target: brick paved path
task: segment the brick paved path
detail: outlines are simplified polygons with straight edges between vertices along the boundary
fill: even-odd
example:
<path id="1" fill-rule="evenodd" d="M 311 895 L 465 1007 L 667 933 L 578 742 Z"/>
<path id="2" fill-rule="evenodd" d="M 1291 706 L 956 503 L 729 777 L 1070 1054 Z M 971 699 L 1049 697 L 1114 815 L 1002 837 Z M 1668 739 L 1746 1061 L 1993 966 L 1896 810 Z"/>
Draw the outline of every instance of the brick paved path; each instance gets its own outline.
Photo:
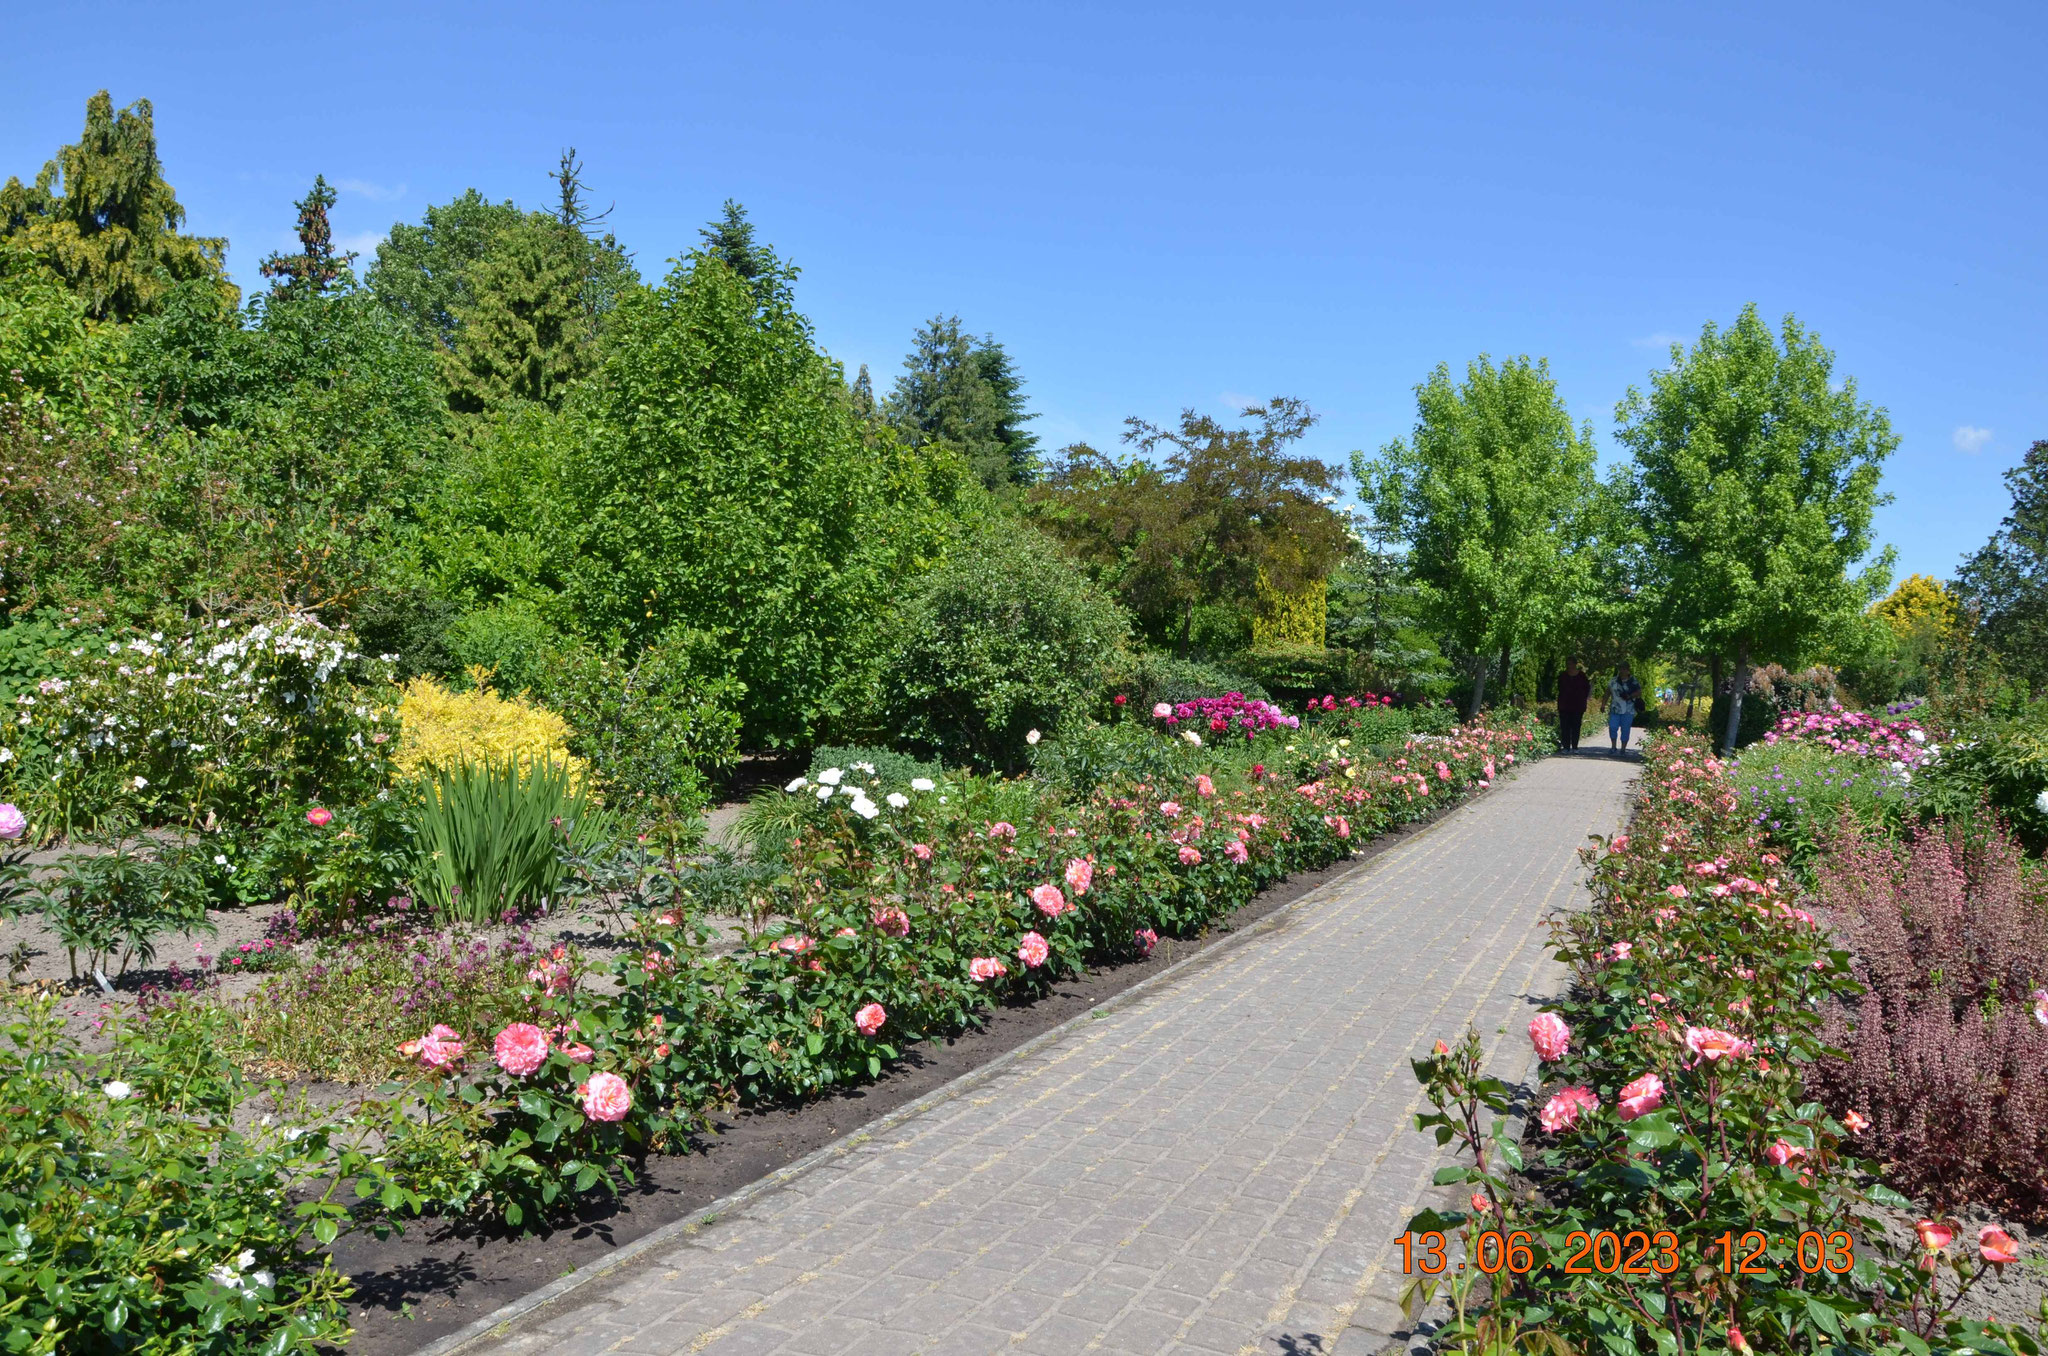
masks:
<path id="1" fill-rule="evenodd" d="M 1392 1299 L 1403 1282 L 1389 1241 L 1430 1187 L 1436 1150 L 1409 1126 L 1418 1095 L 1407 1059 L 1475 1022 L 1504 1077 L 1527 1072 L 1529 995 L 1549 992 L 1559 977 L 1542 952 L 1542 918 L 1581 899 L 1575 854 L 1586 834 L 1617 829 L 1633 765 L 1590 756 L 1540 762 L 1411 841 L 1305 898 L 1281 923 L 1014 1062 L 987 1083 L 886 1129 L 861 1146 L 757 1197 L 737 1214 L 670 1243 L 473 1348 L 508 1353 L 786 1353 L 791 1356 L 837 1353 L 1375 1353 L 1397 1325 Z"/>

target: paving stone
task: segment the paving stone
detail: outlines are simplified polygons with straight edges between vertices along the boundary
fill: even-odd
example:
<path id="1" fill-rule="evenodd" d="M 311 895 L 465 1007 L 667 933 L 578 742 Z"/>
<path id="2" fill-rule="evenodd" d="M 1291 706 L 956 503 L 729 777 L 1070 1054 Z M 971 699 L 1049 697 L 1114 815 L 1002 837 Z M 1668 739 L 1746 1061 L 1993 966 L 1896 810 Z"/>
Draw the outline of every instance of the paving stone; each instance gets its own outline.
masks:
<path id="1" fill-rule="evenodd" d="M 1559 758 L 1529 766 L 1447 820 L 1301 900 L 1279 925 L 1018 1060 L 972 1092 L 884 1130 L 850 1154 L 783 1183 L 684 1243 L 599 1282 L 566 1314 L 514 1322 L 492 1352 L 764 1353 L 815 1356 L 1069 1352 L 1378 1353 L 1398 1326 L 1398 1229 L 1419 1204 L 1444 1198 L 1430 1183 L 1438 1152 L 1409 1127 L 1418 1099 L 1408 1059 L 1473 1024 L 1499 1077 L 1523 1079 L 1534 1067 L 1522 1026 L 1563 977 L 1542 952 L 1548 913 L 1584 902 L 1576 853 L 1587 834 L 1619 827 L 1631 765 L 1599 758 Z"/>

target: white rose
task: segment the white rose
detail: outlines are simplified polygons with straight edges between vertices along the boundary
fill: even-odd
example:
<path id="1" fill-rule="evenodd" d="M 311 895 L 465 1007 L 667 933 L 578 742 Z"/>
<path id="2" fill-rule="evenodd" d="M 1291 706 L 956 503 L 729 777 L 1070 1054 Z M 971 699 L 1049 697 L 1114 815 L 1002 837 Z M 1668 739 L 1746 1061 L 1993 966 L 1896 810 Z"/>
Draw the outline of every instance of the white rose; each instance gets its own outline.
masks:
<path id="1" fill-rule="evenodd" d="M 859 796 L 852 802 L 852 810 L 865 819 L 873 819 L 880 813 L 879 808 L 870 800 L 863 796 Z"/>
<path id="2" fill-rule="evenodd" d="M 910 784 L 913 790 L 921 792 L 928 792 L 935 789 L 935 783 L 932 779 L 924 777 L 918 777 L 912 779 Z"/>
<path id="3" fill-rule="evenodd" d="M 807 780 L 804 776 L 799 776 L 787 784 L 785 788 L 787 792 L 796 792 L 805 788 L 808 784 Z"/>
<path id="4" fill-rule="evenodd" d="M 1194 747 L 1202 747 L 1202 741 L 1200 735 L 1196 732 L 1191 730 L 1183 732 L 1182 738 Z"/>
<path id="5" fill-rule="evenodd" d="M 103 1086 L 103 1094 L 111 1101 L 118 1101 L 126 1099 L 133 1095 L 133 1088 L 124 1081 L 116 1080 L 109 1082 Z"/>
<path id="6" fill-rule="evenodd" d="M 2036 798 L 2034 803 L 2037 810 L 2044 814 L 2048 814 L 2048 789 L 2044 789 Z"/>
<path id="7" fill-rule="evenodd" d="M 1041 734 L 1037 729 L 1032 729 L 1027 734 L 1024 741 L 1029 745 L 1035 746 L 1040 742 Z"/>
<path id="8" fill-rule="evenodd" d="M 892 792 L 887 795 L 886 800 L 891 807 L 899 810 L 905 808 L 909 803 L 908 797 L 899 792 Z"/>
<path id="9" fill-rule="evenodd" d="M 842 769 L 836 767 L 829 768 L 818 774 L 817 781 L 824 786 L 837 786 L 842 779 L 844 774 Z"/>
<path id="10" fill-rule="evenodd" d="M 133 778 L 134 789 L 139 790 L 145 789 L 149 784 L 148 780 L 144 777 L 138 775 Z"/>
<path id="11" fill-rule="evenodd" d="M 827 785 L 822 785 L 816 788 L 816 798 L 822 801 L 828 800 L 833 795 L 833 788 Z"/>

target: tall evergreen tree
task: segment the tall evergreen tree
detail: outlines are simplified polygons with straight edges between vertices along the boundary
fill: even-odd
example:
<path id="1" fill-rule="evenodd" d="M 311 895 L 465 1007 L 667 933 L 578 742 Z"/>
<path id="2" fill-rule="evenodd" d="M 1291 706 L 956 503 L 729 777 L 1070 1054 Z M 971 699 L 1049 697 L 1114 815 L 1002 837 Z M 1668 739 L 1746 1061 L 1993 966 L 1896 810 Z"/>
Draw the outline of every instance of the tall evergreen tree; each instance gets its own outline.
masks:
<path id="1" fill-rule="evenodd" d="M 443 350 L 439 365 L 451 408 L 461 413 L 481 413 L 518 399 L 558 407 L 569 386 L 588 371 L 592 360 L 589 318 L 583 301 L 588 262 L 585 236 L 543 215 L 502 231 L 489 253 L 470 267 L 466 284 L 467 297 L 454 312 L 460 336 L 454 350 Z"/>
<path id="2" fill-rule="evenodd" d="M 356 255 L 352 252 L 337 255 L 333 247 L 332 232 L 328 213 L 337 199 L 334 189 L 327 185 L 323 175 L 318 175 L 308 195 L 295 204 L 299 211 L 297 231 L 301 252 L 291 255 L 273 253 L 260 264 L 261 275 L 272 279 L 272 294 L 279 296 L 320 296 L 352 267 Z"/>
<path id="3" fill-rule="evenodd" d="M 721 217 L 701 230 L 702 252 L 718 259 L 735 274 L 754 287 L 758 297 L 765 287 L 772 287 L 782 267 L 772 249 L 755 241 L 755 227 L 748 219 L 744 207 L 734 199 L 727 199 L 723 205 Z"/>
<path id="4" fill-rule="evenodd" d="M 963 331 L 958 316 L 937 316 L 916 331 L 912 350 L 885 406 L 885 417 L 911 446 L 942 445 L 961 455 L 988 487 L 1029 482 L 1036 477 L 1036 436 L 1023 431 L 1022 425 L 1036 416 L 1024 410 L 1022 383 L 1003 347 L 990 336 L 978 341 Z"/>
<path id="5" fill-rule="evenodd" d="M 852 387 L 852 399 L 857 413 L 865 420 L 873 420 L 877 415 L 877 407 L 871 378 L 867 367 L 864 363 L 859 366 L 857 377 Z"/>
<path id="6" fill-rule="evenodd" d="M 83 298 L 92 317 L 125 321 L 154 311 L 170 288 L 183 281 L 201 278 L 217 288 L 231 307 L 239 298 L 224 272 L 225 239 L 181 235 L 185 212 L 163 175 L 154 135 L 152 107 L 145 98 L 116 113 L 105 89 L 90 98 L 81 141 L 62 147 L 30 186 L 11 176 L 0 190 L 0 240 L 26 252 Z"/>

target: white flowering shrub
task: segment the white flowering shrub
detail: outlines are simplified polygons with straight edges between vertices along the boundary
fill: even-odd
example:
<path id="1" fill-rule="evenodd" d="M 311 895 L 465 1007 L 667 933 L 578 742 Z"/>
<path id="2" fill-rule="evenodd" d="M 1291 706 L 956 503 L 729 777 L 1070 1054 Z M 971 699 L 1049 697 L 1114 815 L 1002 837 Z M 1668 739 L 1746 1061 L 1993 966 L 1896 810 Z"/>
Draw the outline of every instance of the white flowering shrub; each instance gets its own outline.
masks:
<path id="1" fill-rule="evenodd" d="M 48 678 L 17 695 L 7 738 L 0 742 L 0 782 L 41 833 L 89 831 L 111 823 L 220 825 L 245 822 L 284 804 L 343 803 L 373 793 L 388 782 L 396 719 L 380 709 L 378 687 L 390 683 L 389 664 L 357 654 L 346 635 L 299 614 L 243 628 L 217 621 L 176 639 L 159 633 L 122 639 L 104 637 L 72 648 L 69 676 Z"/>

